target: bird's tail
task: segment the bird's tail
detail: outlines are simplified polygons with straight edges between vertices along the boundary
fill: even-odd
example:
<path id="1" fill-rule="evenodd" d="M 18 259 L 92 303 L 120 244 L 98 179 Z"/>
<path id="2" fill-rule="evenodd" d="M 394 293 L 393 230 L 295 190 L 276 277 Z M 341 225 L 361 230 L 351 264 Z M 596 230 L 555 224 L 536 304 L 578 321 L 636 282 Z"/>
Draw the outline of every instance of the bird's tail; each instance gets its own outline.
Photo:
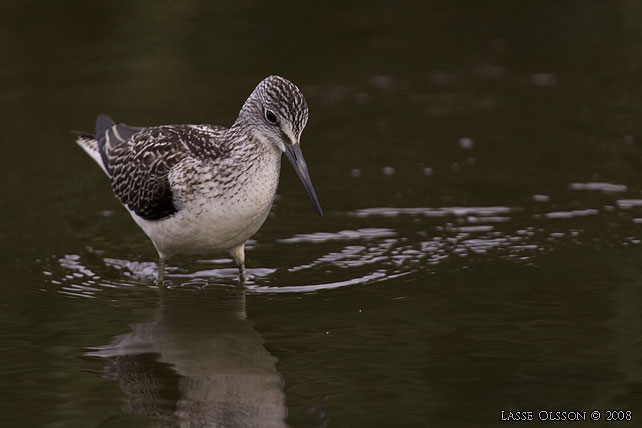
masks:
<path id="1" fill-rule="evenodd" d="M 100 153 L 99 145 L 95 135 L 80 131 L 72 131 L 72 133 L 77 135 L 76 142 L 103 170 L 107 175 L 109 175 L 103 163 L 102 157 Z"/>
<path id="2" fill-rule="evenodd" d="M 95 127 L 95 135 L 99 137 L 104 135 L 106 131 L 114 126 L 115 122 L 107 115 L 103 114 L 99 114 L 97 117 Z"/>

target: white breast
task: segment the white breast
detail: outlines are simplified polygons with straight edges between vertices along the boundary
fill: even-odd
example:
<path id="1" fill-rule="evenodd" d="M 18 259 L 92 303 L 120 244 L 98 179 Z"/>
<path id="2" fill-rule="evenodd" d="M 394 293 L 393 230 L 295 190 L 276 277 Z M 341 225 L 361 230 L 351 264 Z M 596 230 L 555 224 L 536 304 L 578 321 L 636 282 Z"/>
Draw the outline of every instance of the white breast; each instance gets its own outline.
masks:
<path id="1" fill-rule="evenodd" d="M 227 251 L 243 243 L 256 233 L 265 220 L 271 208 L 277 188 L 280 168 L 280 153 L 270 150 L 253 163 L 213 165 L 205 165 L 199 161 L 190 160 L 172 170 L 169 177 L 178 213 L 161 220 L 149 221 L 132 214 L 135 220 L 151 239 L 162 257 L 168 257 L 178 253 L 205 253 Z"/>

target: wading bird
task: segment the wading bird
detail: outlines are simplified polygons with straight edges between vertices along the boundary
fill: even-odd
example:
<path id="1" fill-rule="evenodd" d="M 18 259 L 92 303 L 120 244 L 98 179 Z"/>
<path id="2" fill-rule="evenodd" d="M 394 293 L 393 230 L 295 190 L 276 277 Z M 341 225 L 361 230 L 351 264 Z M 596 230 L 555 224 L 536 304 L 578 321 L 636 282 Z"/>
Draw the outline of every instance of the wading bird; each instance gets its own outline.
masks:
<path id="1" fill-rule="evenodd" d="M 135 127 L 116 123 L 106 115 L 97 116 L 95 135 L 80 134 L 76 141 L 99 165 L 109 178 L 114 193 L 154 244 L 159 256 L 158 283 L 163 284 L 165 259 L 179 253 L 228 252 L 238 265 L 241 282 L 245 281 L 245 243 L 263 224 L 272 206 L 278 184 L 282 152 L 286 155 L 302 182 L 318 214 L 324 216 L 312 184 L 300 146 L 300 137 L 308 119 L 308 107 L 302 93 L 293 83 L 279 76 L 270 76 L 260 82 L 244 103 L 235 122 L 229 128 L 213 125 L 168 125 L 148 127 Z"/>

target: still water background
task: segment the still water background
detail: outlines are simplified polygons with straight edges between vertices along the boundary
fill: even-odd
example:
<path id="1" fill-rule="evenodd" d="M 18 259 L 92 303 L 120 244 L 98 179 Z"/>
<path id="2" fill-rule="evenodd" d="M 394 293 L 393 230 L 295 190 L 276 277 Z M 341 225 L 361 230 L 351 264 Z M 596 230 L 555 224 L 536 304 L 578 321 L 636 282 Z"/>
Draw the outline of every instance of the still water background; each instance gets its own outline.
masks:
<path id="1" fill-rule="evenodd" d="M 642 419 L 642 6 L 636 1 L 487 2 L 247 2 L 60 2 L 8 1 L 0 18 L 1 157 L 0 336 L 0 427 L 74 427 L 219 426 L 366 427 L 383 426 L 491 427 L 500 425 L 500 410 L 602 411 L 602 421 L 589 426 L 635 426 Z M 285 75 L 300 86 L 310 105 L 310 121 L 303 135 L 303 147 L 326 217 L 318 219 L 292 169 L 285 163 L 278 198 L 271 216 L 247 249 L 251 280 L 247 290 L 238 290 L 232 262 L 219 254 L 175 258 L 169 264 L 170 287 L 162 293 L 153 284 L 156 256 L 151 244 L 115 199 L 101 170 L 74 144 L 70 129 L 92 130 L 95 114 L 103 112 L 129 124 L 198 123 L 232 124 L 242 102 L 261 79 L 270 74 Z M 632 410 L 633 422 L 604 422 L 605 410 Z"/>

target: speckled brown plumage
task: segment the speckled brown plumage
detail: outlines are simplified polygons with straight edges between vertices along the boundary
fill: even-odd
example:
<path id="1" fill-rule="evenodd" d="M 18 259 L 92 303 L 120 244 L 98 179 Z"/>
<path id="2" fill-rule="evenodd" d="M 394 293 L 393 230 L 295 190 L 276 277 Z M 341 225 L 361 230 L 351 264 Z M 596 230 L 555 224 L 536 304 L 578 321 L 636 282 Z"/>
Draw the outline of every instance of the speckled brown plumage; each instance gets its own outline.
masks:
<path id="1" fill-rule="evenodd" d="M 308 119 L 308 106 L 300 90 L 291 82 L 279 76 L 270 76 L 259 83 L 244 103 L 235 122 L 228 128 L 211 125 L 170 125 L 147 127 L 135 127 L 116 123 L 103 114 L 97 117 L 95 135 L 80 135 L 76 141 L 99 165 L 108 176 L 114 193 L 153 242 L 160 256 L 159 281 L 162 282 L 163 259 L 178 253 L 194 253 L 226 250 L 237 263 L 244 279 L 244 244 L 260 227 L 266 218 L 272 205 L 278 184 L 281 155 L 285 154 L 300 178 L 318 213 L 322 214 L 300 147 L 300 137 Z"/>
<path id="2" fill-rule="evenodd" d="M 134 128 L 121 124 L 114 124 L 105 131 L 103 141 L 99 141 L 103 162 L 110 176 L 112 188 L 118 199 L 132 211 L 144 219 L 151 220 L 161 219 L 177 212 L 168 176 L 171 169 L 186 158 L 191 157 L 204 161 L 214 161 L 230 155 L 230 148 L 221 143 L 221 136 L 227 128 L 204 125 L 199 126 L 185 125 L 175 125 L 144 128 Z M 120 136 L 129 134 L 130 129 L 138 129 L 125 139 Z M 101 119 L 111 120 L 102 115 Z"/>

